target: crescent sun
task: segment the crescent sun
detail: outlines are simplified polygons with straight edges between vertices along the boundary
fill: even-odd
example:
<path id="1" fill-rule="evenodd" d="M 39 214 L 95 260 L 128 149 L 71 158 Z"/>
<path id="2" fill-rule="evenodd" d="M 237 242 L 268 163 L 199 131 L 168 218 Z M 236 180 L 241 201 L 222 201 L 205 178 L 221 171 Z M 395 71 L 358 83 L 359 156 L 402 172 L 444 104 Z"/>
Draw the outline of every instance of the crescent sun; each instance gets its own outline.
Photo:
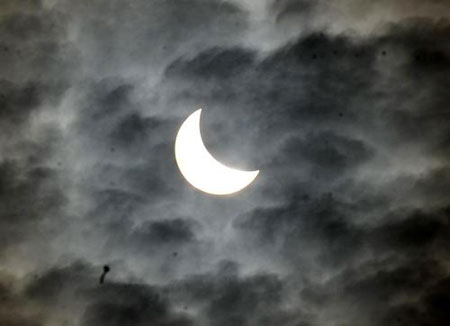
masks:
<path id="1" fill-rule="evenodd" d="M 260 170 L 250 171 L 244 171 L 232 168 L 225 165 L 216 160 L 208 151 L 203 142 L 200 130 L 200 120 L 202 108 L 191 114 L 182 124 L 177 134 L 175 142 L 175 156 L 177 164 L 182 174 L 191 185 L 200 190 L 207 193 L 217 195 L 225 195 L 234 193 L 240 191 L 254 181 Z"/>

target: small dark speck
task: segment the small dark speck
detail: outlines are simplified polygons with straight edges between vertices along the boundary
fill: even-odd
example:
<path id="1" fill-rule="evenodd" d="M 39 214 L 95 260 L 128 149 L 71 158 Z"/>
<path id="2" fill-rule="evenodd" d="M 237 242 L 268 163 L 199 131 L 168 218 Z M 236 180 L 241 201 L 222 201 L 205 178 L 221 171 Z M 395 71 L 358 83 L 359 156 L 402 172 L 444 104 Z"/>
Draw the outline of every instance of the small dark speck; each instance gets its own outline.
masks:
<path id="1" fill-rule="evenodd" d="M 183 309 L 186 310 L 187 310 L 187 306 L 184 306 Z"/>
<path id="2" fill-rule="evenodd" d="M 110 270 L 110 267 L 108 265 L 104 265 L 103 268 L 103 272 L 100 278 L 100 279 L 99 283 L 102 284 L 104 283 L 106 275 Z"/>
<path id="3" fill-rule="evenodd" d="M 342 112 L 338 114 L 340 116 L 338 117 L 343 117 L 343 113 Z"/>
<path id="4" fill-rule="evenodd" d="M 110 148 L 111 153 L 112 152 L 115 152 L 115 148 L 111 147 L 113 148 Z"/>
<path id="5" fill-rule="evenodd" d="M 386 51 L 384 50 L 381 52 L 384 57 L 386 55 Z"/>
<path id="6" fill-rule="evenodd" d="M 337 49 L 336 51 L 335 49 L 333 52 L 334 55 L 337 55 L 338 53 Z"/>
<path id="7" fill-rule="evenodd" d="M 308 194 L 304 194 L 302 197 L 302 200 L 306 201 L 310 200 L 310 196 Z"/>
<path id="8" fill-rule="evenodd" d="M 312 59 L 317 59 L 317 54 L 313 54 L 312 57 Z"/>
<path id="9" fill-rule="evenodd" d="M 173 255 L 175 257 L 179 254 L 177 252 L 173 252 L 172 256 Z"/>

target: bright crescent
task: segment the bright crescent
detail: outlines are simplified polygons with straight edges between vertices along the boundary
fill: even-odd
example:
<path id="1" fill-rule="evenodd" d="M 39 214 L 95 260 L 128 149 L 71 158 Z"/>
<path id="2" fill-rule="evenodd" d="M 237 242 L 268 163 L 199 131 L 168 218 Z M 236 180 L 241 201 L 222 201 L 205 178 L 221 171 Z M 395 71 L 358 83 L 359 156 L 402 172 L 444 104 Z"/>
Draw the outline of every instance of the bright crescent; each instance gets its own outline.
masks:
<path id="1" fill-rule="evenodd" d="M 191 185 L 200 190 L 207 193 L 217 195 L 225 195 L 234 193 L 241 190 L 253 182 L 259 172 L 258 170 L 254 171 L 245 171 L 239 170 L 226 166 L 219 162 L 209 153 L 202 140 L 200 129 L 200 120 L 202 108 L 191 114 L 184 122 L 180 128 L 176 137 L 175 144 L 175 155 L 178 166 L 182 174 Z"/>

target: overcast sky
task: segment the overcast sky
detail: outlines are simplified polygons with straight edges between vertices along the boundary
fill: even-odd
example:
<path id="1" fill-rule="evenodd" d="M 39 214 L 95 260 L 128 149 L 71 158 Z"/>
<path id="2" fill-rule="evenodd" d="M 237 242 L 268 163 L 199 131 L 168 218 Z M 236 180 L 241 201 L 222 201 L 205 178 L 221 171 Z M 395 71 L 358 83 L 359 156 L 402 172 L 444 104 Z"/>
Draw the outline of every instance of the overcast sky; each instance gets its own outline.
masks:
<path id="1" fill-rule="evenodd" d="M 450 4 L 447 0 L 22 0 L 0 0 L 0 326 L 449 326 L 450 320 Z M 223 197 L 197 192 L 180 174 L 173 155 L 176 132 L 188 114 L 203 107 L 201 130 L 206 147 L 220 162 L 246 170 L 261 170 L 255 182 L 240 193 Z M 103 285 L 98 284 L 104 265 L 111 267 Z"/>

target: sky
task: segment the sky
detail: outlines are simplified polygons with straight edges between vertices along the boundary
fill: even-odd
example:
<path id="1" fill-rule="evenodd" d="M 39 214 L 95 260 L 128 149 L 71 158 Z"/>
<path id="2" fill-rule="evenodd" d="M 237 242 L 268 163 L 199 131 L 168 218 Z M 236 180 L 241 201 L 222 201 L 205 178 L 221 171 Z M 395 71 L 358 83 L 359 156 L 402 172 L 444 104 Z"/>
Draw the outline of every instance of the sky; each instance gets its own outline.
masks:
<path id="1" fill-rule="evenodd" d="M 449 326 L 450 320 L 450 3 L 445 0 L 51 0 L 1 0 L 0 13 L 0 326 Z M 255 181 L 243 191 L 227 196 L 212 196 L 196 190 L 182 176 L 175 162 L 174 143 L 177 131 L 189 114 L 202 107 L 201 131 L 206 147 L 222 164 L 260 172 Z M 106 264 L 109 268 L 102 285 L 98 282 Z"/>

